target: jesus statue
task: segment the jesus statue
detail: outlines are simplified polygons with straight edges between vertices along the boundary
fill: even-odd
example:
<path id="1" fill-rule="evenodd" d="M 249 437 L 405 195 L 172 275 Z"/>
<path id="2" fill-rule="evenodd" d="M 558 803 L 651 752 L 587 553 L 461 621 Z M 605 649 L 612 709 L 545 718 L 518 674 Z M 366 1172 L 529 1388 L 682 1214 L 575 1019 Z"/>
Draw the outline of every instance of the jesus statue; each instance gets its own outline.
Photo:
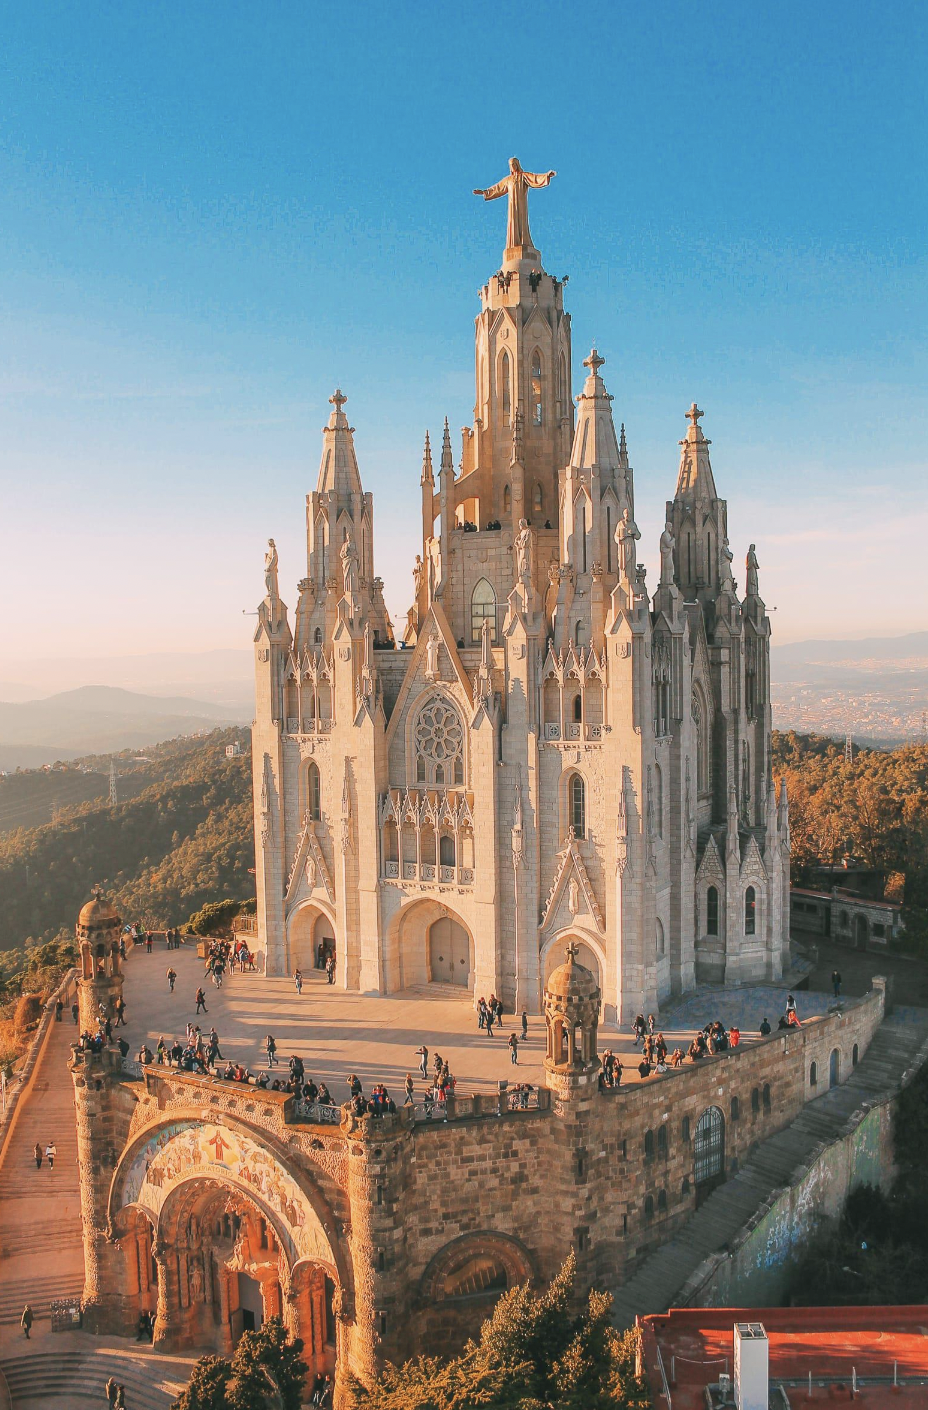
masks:
<path id="1" fill-rule="evenodd" d="M 539 255 L 533 244 L 529 228 L 527 198 L 527 188 L 545 188 L 556 174 L 554 170 L 543 173 L 534 173 L 523 170 L 517 158 L 511 157 L 509 163 L 509 175 L 487 189 L 475 189 L 473 194 L 480 195 L 487 201 L 508 195 L 508 210 L 506 248 L 506 259 Z"/>

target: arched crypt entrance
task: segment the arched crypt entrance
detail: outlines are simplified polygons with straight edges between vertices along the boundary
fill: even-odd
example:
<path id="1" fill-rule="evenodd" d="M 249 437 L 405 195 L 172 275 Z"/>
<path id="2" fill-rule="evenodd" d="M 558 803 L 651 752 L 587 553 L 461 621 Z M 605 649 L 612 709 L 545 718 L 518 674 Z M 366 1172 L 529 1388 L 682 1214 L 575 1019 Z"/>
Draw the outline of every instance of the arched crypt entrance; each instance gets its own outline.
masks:
<path id="1" fill-rule="evenodd" d="M 290 975 L 298 968 L 305 973 L 312 969 L 322 968 L 330 955 L 334 958 L 336 954 L 335 930 L 334 923 L 322 908 L 315 904 L 307 904 L 297 909 L 289 919 L 287 927 L 289 968 Z M 320 952 L 323 960 L 320 965 Z"/>
<path id="2" fill-rule="evenodd" d="M 387 991 L 397 991 L 428 984 L 453 985 L 465 992 L 474 990 L 476 960 L 474 938 L 462 917 L 447 906 L 430 898 L 423 898 L 401 908 L 389 925 L 384 952 Z"/>
<path id="3" fill-rule="evenodd" d="M 228 1354 L 244 1330 L 256 1329 L 270 1316 L 280 1316 L 292 1334 L 303 1338 L 310 1374 L 335 1372 L 339 1326 L 335 1311 L 344 1305 L 345 1265 L 328 1233 L 335 1223 L 318 1191 L 310 1191 L 278 1154 L 236 1126 L 190 1119 L 147 1129 L 126 1150 L 114 1176 L 110 1199 L 110 1223 L 125 1260 L 125 1291 L 130 1313 L 145 1310 L 155 1313 L 155 1342 L 166 1350 L 209 1347 Z"/>

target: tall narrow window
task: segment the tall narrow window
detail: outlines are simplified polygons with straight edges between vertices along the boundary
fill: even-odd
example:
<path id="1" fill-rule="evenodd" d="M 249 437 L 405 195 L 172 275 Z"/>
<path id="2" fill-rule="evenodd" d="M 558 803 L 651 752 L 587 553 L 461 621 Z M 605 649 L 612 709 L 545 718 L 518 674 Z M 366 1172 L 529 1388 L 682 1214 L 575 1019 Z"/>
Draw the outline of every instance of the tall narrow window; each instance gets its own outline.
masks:
<path id="1" fill-rule="evenodd" d="M 578 774 L 572 774 L 569 785 L 569 809 L 570 823 L 576 837 L 581 838 L 585 837 L 585 787 L 583 778 Z"/>
<path id="2" fill-rule="evenodd" d="M 500 396 L 503 421 L 508 424 L 511 419 L 511 386 L 510 359 L 508 353 L 504 351 L 500 363 Z"/>
<path id="3" fill-rule="evenodd" d="M 755 888 L 749 886 L 745 892 L 744 911 L 744 931 L 745 935 L 754 935 L 756 932 L 756 897 Z"/>
<path id="4" fill-rule="evenodd" d="M 533 507 L 535 511 L 540 512 L 543 508 L 543 492 L 541 484 L 536 481 L 534 486 L 533 503 Z"/>
<path id="5" fill-rule="evenodd" d="M 655 816 L 655 828 L 658 838 L 663 838 L 664 824 L 663 781 L 661 767 L 655 764 L 655 781 L 654 794 Z"/>
<path id="6" fill-rule="evenodd" d="M 543 423 L 542 370 L 540 353 L 536 350 L 533 354 L 531 368 L 531 411 L 533 424 L 540 427 Z"/>
<path id="7" fill-rule="evenodd" d="M 568 405 L 567 366 L 565 354 L 563 352 L 560 354 L 559 365 L 560 372 L 559 379 L 559 385 L 560 417 L 566 417 Z"/>
<path id="8" fill-rule="evenodd" d="M 664 927 L 659 917 L 656 921 L 656 952 L 659 959 L 664 957 L 666 945 Z"/>
<path id="9" fill-rule="evenodd" d="M 716 937 L 719 933 L 719 894 L 716 886 L 710 886 L 707 891 L 706 902 L 706 930 L 708 935 Z"/>
<path id="10" fill-rule="evenodd" d="M 579 561 L 579 570 L 585 573 L 587 569 L 587 523 L 586 502 L 584 498 L 578 505 L 575 522 L 578 539 L 577 545 Z"/>
<path id="11" fill-rule="evenodd" d="M 471 602 L 471 643 L 480 643 L 484 621 L 489 619 L 491 631 L 491 640 L 496 641 L 496 598 L 492 587 L 485 578 L 481 578 L 474 589 Z"/>
<path id="12" fill-rule="evenodd" d="M 611 507 L 607 505 L 606 512 L 606 543 L 607 565 L 607 572 L 611 573 L 613 570 L 613 542 L 612 519 Z"/>
<path id="13" fill-rule="evenodd" d="M 579 692 L 574 696 L 573 703 L 573 720 L 576 722 L 582 722 L 582 697 Z"/>
<path id="14" fill-rule="evenodd" d="M 504 513 L 509 513 L 511 509 L 511 491 L 510 487 L 507 483 L 504 487 L 503 498 L 503 507 Z"/>
<path id="15" fill-rule="evenodd" d="M 306 777 L 305 810 L 313 821 L 321 820 L 321 788 L 320 773 L 317 765 L 311 762 L 307 768 Z"/>

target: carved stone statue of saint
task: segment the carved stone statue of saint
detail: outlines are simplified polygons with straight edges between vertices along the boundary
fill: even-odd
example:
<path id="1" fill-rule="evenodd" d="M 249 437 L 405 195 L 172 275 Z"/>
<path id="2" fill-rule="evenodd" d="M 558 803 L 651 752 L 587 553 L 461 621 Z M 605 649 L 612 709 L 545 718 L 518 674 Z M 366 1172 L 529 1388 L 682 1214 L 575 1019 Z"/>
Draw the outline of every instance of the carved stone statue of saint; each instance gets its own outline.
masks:
<path id="1" fill-rule="evenodd" d="M 413 571 L 414 581 L 414 591 L 417 601 L 420 594 L 422 586 L 424 567 L 421 555 L 417 554 L 415 560 Z"/>
<path id="2" fill-rule="evenodd" d="M 433 634 L 429 636 L 426 645 L 426 674 L 428 678 L 433 679 L 437 676 L 438 670 L 438 652 L 439 644 L 437 636 Z"/>
<path id="3" fill-rule="evenodd" d="M 674 578 L 674 552 L 675 544 L 670 522 L 667 521 L 660 538 L 661 575 L 660 580 L 662 586 L 672 585 Z"/>
<path id="4" fill-rule="evenodd" d="M 748 596 L 757 596 L 759 591 L 758 571 L 759 565 L 755 550 L 756 545 L 752 543 L 749 548 L 746 558 L 746 592 Z"/>
<path id="5" fill-rule="evenodd" d="M 574 876 L 569 883 L 567 900 L 569 913 L 574 917 L 578 913 L 580 906 L 580 895 L 578 882 Z"/>
<path id="6" fill-rule="evenodd" d="M 344 595 L 353 598 L 357 592 L 358 586 L 358 575 L 359 557 L 350 531 L 347 531 L 339 553 L 342 570 Z"/>
<path id="7" fill-rule="evenodd" d="M 723 540 L 720 558 L 720 569 L 721 587 L 726 588 L 733 588 L 734 584 L 732 569 L 733 556 L 727 536 Z"/>
<path id="8" fill-rule="evenodd" d="M 520 518 L 519 527 L 514 543 L 516 555 L 517 579 L 527 584 L 531 582 L 534 534 L 525 518 Z"/>
<path id="9" fill-rule="evenodd" d="M 615 531 L 615 538 L 618 549 L 618 559 L 620 572 L 630 583 L 634 583 L 636 579 L 637 542 L 641 536 L 637 525 L 631 516 L 630 510 L 626 507 Z"/>
<path id="10" fill-rule="evenodd" d="M 275 601 L 279 598 L 278 581 L 278 555 L 274 539 L 270 538 L 268 542 L 268 548 L 265 557 L 264 571 L 265 575 L 266 593 L 270 599 Z"/>
<path id="11" fill-rule="evenodd" d="M 203 1293 L 204 1287 L 202 1265 L 198 1256 L 191 1259 L 189 1265 L 189 1293 L 191 1302 L 199 1302 L 203 1300 Z"/>
<path id="12" fill-rule="evenodd" d="M 547 186 L 556 174 L 554 170 L 543 173 L 535 173 L 524 171 L 516 157 L 509 160 L 509 174 L 488 189 L 475 189 L 473 194 L 480 195 L 487 201 L 508 196 L 508 210 L 506 244 L 506 257 L 530 250 L 536 253 L 529 229 L 527 195 L 528 188 L 542 188 Z"/>

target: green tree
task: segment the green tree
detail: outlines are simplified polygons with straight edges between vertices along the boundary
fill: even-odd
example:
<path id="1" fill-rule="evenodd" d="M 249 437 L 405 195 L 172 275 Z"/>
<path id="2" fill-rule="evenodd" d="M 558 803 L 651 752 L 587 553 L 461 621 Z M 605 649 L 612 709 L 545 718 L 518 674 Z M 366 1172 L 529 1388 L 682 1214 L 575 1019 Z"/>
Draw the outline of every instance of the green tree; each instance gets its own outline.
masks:
<path id="1" fill-rule="evenodd" d="M 193 1369 L 189 1383 L 178 1399 L 172 1405 L 171 1410 L 227 1410 L 226 1392 L 232 1373 L 231 1363 L 226 1358 L 211 1355 L 200 1358 Z"/>
<path id="2" fill-rule="evenodd" d="M 637 1333 L 618 1333 L 611 1324 L 611 1297 L 593 1290 L 581 1315 L 573 1315 L 575 1264 L 571 1255 L 549 1287 L 537 1294 L 524 1284 L 503 1295 L 482 1328 L 478 1342 L 469 1342 L 460 1356 L 446 1361 L 420 1356 L 399 1367 L 389 1365 L 371 1388 L 352 1381 L 349 1392 L 356 1410 L 512 1410 L 647 1410 L 651 1403 L 646 1389 L 634 1374 Z"/>
<path id="3" fill-rule="evenodd" d="M 303 1388 L 308 1369 L 302 1358 L 303 1342 L 298 1338 L 291 1341 L 280 1317 L 272 1317 L 264 1322 L 259 1330 L 245 1332 L 237 1345 L 231 1364 L 233 1378 L 228 1391 L 228 1410 L 268 1410 L 277 1403 L 282 1410 L 300 1410 Z"/>

